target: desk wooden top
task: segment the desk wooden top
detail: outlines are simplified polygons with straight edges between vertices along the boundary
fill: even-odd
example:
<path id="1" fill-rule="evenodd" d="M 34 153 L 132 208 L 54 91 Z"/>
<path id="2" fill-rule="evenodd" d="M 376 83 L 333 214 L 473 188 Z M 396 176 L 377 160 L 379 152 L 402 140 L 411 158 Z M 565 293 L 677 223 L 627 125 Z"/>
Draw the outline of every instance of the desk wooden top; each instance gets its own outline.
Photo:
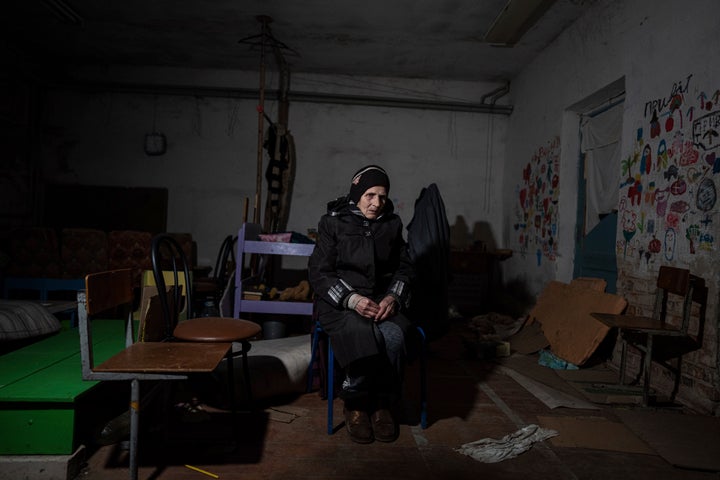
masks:
<path id="1" fill-rule="evenodd" d="M 233 343 L 167 342 L 138 342 L 125 349 L 94 368 L 95 372 L 121 372 L 164 373 L 210 372 L 215 369 L 231 347 Z"/>
<path id="2" fill-rule="evenodd" d="M 645 316 L 621 315 L 608 314 L 604 313 L 591 313 L 593 317 L 609 327 L 614 327 L 625 330 L 632 330 L 644 333 L 671 336 L 680 336 L 684 335 L 677 327 L 663 323 L 660 320 Z"/>

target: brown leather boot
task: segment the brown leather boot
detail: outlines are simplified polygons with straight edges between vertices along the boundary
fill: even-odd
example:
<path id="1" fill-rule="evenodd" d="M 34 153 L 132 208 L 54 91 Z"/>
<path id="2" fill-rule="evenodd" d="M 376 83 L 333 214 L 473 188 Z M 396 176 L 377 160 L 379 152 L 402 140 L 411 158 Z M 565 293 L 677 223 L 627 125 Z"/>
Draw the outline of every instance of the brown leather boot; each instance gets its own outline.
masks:
<path id="1" fill-rule="evenodd" d="M 383 408 L 378 408 L 371 416 L 372 428 L 375 440 L 376 439 L 383 442 L 393 442 L 397 437 L 397 431 L 396 424 L 389 409 Z"/>
<path id="2" fill-rule="evenodd" d="M 363 444 L 371 443 L 373 440 L 373 432 L 368 414 L 363 410 L 350 410 L 344 407 L 343 411 L 346 427 L 352 441 Z"/>

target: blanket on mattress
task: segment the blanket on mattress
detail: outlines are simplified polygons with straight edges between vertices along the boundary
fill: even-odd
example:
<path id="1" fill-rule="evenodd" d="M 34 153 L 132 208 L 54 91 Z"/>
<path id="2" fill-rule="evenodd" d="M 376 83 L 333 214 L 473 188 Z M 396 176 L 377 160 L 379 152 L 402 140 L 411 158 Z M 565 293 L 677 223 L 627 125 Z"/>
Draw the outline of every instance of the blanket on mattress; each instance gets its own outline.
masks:
<path id="1" fill-rule="evenodd" d="M 0 300 L 0 342 L 10 341 L 31 338 L 45 335 L 59 331 L 61 327 L 59 320 L 44 307 L 39 303 L 30 301 L 14 300 Z"/>

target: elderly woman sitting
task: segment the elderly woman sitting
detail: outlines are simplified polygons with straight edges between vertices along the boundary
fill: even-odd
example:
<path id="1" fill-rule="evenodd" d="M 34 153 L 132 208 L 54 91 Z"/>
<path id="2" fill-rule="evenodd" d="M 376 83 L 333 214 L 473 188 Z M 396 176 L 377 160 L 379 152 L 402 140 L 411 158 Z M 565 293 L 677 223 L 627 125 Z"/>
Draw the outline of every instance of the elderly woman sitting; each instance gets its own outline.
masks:
<path id="1" fill-rule="evenodd" d="M 373 439 L 389 442 L 397 438 L 397 426 L 392 412 L 401 392 L 405 355 L 405 342 L 411 323 L 402 312 L 408 305 L 412 268 L 402 233 L 403 227 L 400 217 L 393 212 L 393 206 L 388 197 L 390 183 L 386 172 L 380 166 L 368 165 L 353 175 L 348 195 L 330 202 L 319 223 L 317 244 L 309 261 L 309 280 L 319 300 L 317 307 L 320 323 L 328 334 L 337 358 L 346 375 L 341 392 L 347 429 L 352 440 L 359 443 L 371 443 Z"/>

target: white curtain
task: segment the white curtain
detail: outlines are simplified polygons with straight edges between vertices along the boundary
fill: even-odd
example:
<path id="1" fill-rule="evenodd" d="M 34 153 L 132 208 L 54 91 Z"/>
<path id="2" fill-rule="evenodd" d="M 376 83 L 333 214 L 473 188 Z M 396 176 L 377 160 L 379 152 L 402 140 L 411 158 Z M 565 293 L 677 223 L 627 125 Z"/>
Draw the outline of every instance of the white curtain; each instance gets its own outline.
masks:
<path id="1" fill-rule="evenodd" d="M 581 152 L 585 154 L 586 205 L 585 222 L 585 236 L 599 223 L 599 215 L 610 213 L 617 208 L 620 179 L 620 141 L 622 126 L 622 102 L 592 116 L 583 116 L 581 120 Z"/>

